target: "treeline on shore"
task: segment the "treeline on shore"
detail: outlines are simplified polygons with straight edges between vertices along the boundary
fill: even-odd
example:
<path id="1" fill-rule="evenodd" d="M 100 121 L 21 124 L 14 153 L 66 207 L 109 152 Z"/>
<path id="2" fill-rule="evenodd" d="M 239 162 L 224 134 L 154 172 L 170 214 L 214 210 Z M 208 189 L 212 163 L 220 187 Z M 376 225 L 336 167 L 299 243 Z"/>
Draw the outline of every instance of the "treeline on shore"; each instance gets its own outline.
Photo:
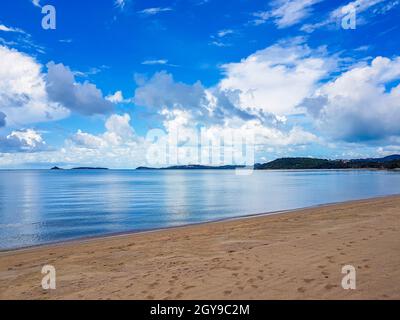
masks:
<path id="1" fill-rule="evenodd" d="M 400 155 L 394 155 L 383 158 L 367 159 L 337 160 L 333 160 L 313 158 L 305 158 L 301 157 L 293 158 L 281 158 L 262 164 L 255 164 L 255 170 L 280 169 L 369 169 L 393 169 L 400 168 Z"/>
<path id="2" fill-rule="evenodd" d="M 255 170 L 281 170 L 286 169 L 290 170 L 301 169 L 387 169 L 387 170 L 400 168 L 400 155 L 393 155 L 381 158 L 357 159 L 352 159 L 348 160 L 340 159 L 335 159 L 335 160 L 314 158 L 300 157 L 295 157 L 281 158 L 265 163 L 257 163 L 253 166 Z M 225 170 L 241 168 L 245 166 L 235 165 L 214 166 L 196 165 L 179 165 L 177 166 L 173 166 L 161 168 L 142 167 L 138 167 L 137 170 L 207 170 Z"/>

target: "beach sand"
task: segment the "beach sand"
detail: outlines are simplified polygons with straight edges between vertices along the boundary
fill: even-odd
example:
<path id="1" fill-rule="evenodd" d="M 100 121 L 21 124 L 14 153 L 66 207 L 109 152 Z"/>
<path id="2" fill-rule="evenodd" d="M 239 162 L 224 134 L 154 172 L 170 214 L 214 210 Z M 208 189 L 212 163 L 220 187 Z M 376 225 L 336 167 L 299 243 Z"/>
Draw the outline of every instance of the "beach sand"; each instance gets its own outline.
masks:
<path id="1" fill-rule="evenodd" d="M 376 299 L 400 299 L 400 196 L 389 197 L 330 205 L 284 213 L 149 232 L 66 243 L 16 251 L 0 253 L 0 299 Z M 42 265 L 52 264 L 57 270 L 57 289 L 48 291 L 41 289 Z M 340 284 L 344 276 L 341 272 L 344 265 L 353 265 L 356 269 L 356 290 L 344 290 Z"/>

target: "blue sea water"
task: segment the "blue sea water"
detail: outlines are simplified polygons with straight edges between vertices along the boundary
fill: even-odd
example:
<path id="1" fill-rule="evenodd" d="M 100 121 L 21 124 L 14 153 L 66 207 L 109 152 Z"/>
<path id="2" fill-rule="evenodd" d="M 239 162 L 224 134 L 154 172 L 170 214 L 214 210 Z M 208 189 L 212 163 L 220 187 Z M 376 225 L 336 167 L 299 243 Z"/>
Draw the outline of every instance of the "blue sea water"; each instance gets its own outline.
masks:
<path id="1" fill-rule="evenodd" d="M 400 193 L 400 172 L 356 170 L 256 171 L 250 176 L 240 176 L 229 170 L 149 171 L 121 170 L 67 170 L 61 171 L 39 170 L 0 170 L 0 250 L 17 248 L 74 239 L 132 231 L 139 231 L 183 225 L 254 214 L 307 207 L 322 204 L 388 195 Z"/>

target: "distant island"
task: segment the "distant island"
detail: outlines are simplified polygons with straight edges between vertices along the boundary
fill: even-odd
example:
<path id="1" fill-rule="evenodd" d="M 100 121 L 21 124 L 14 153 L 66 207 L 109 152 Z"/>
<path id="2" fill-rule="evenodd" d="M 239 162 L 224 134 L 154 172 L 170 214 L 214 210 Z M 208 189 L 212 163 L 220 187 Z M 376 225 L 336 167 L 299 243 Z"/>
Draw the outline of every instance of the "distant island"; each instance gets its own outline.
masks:
<path id="1" fill-rule="evenodd" d="M 381 158 L 353 159 L 348 160 L 340 159 L 335 160 L 301 157 L 295 157 L 281 158 L 265 163 L 257 163 L 253 166 L 255 170 L 273 170 L 320 169 L 396 169 L 400 169 L 400 155 L 391 155 Z M 141 167 L 136 168 L 136 170 L 214 170 L 232 170 L 241 168 L 245 168 L 245 166 L 235 165 L 211 166 L 199 165 L 180 165 L 176 166 L 173 166 L 161 168 Z"/>
<path id="2" fill-rule="evenodd" d="M 98 167 L 77 167 L 69 169 L 70 170 L 109 170 L 108 168 Z M 49 170 L 63 170 L 65 169 L 56 166 L 54 167 L 53 167 Z"/>

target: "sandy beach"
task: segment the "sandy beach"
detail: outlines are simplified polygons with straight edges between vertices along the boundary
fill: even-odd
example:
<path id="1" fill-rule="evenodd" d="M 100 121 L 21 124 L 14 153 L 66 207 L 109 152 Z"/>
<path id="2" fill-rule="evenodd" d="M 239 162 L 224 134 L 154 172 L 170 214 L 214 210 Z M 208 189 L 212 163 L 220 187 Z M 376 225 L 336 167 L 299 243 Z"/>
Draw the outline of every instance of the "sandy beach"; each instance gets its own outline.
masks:
<path id="1" fill-rule="evenodd" d="M 266 215 L 144 233 L 101 238 L 0 253 L 0 299 L 400 299 L 400 196 L 389 197 L 336 204 L 271 215 Z M 57 289 L 48 291 L 41 289 L 42 265 L 52 264 L 56 269 Z M 353 265 L 357 271 L 356 290 L 344 290 L 340 284 L 344 276 L 341 272 L 344 265 Z"/>

